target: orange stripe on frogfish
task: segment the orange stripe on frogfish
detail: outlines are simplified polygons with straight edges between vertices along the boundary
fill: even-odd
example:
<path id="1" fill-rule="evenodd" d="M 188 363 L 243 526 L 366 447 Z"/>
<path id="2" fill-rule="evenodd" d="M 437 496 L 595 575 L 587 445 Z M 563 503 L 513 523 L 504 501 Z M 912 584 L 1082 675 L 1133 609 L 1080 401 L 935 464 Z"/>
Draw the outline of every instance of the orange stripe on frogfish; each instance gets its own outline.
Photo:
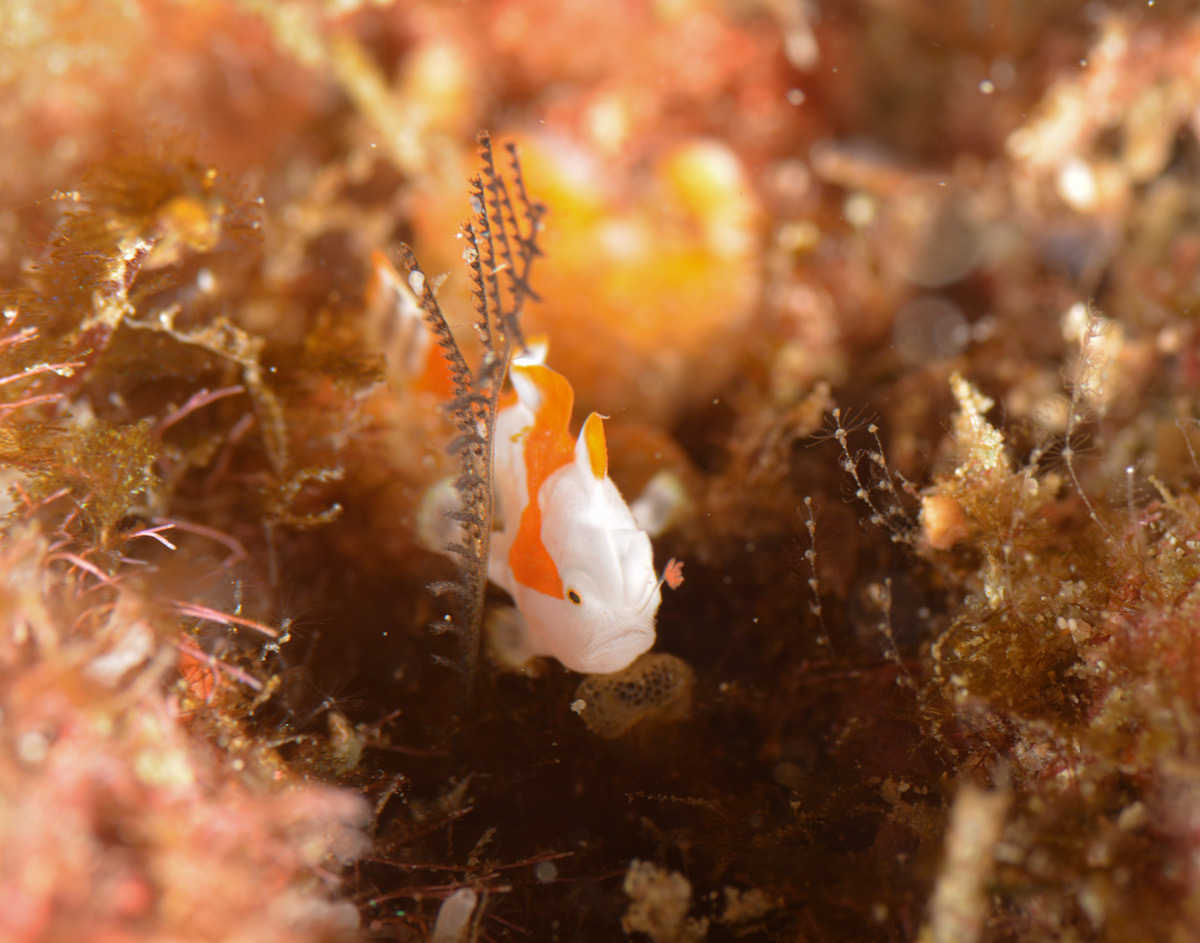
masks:
<path id="1" fill-rule="evenodd" d="M 456 392 L 456 386 L 451 363 L 435 340 L 430 336 L 423 369 L 415 384 L 416 389 L 435 395 L 440 400 L 451 400 Z"/>
<path id="2" fill-rule="evenodd" d="M 533 425 L 526 434 L 524 451 L 528 496 L 509 555 L 509 562 L 515 581 L 557 599 L 563 596 L 562 582 L 556 566 L 542 540 L 542 512 L 537 500 L 541 489 L 549 475 L 574 460 L 574 444 L 569 429 L 573 400 L 573 390 L 565 377 L 542 365 L 521 365 L 512 367 L 512 372 L 529 381 L 536 389 L 540 397 Z"/>

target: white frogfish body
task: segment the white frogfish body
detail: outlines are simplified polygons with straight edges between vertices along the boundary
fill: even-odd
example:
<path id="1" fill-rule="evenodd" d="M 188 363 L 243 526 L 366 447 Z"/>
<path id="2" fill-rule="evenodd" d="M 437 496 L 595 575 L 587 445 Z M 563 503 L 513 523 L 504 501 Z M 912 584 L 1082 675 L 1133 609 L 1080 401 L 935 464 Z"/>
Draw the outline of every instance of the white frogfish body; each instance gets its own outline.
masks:
<path id="1" fill-rule="evenodd" d="M 528 360 L 515 362 L 509 371 L 517 397 L 497 414 L 493 473 L 500 530 L 493 535 L 488 576 L 512 596 L 523 622 L 506 645 L 508 659 L 518 664 L 536 656 L 552 656 L 570 669 L 588 674 L 620 671 L 653 645 L 660 594 L 649 536 L 637 524 L 630 509 L 607 474 L 607 454 L 602 417 L 592 412 L 576 440 L 568 432 L 574 396 L 568 381 L 554 370 Z"/>

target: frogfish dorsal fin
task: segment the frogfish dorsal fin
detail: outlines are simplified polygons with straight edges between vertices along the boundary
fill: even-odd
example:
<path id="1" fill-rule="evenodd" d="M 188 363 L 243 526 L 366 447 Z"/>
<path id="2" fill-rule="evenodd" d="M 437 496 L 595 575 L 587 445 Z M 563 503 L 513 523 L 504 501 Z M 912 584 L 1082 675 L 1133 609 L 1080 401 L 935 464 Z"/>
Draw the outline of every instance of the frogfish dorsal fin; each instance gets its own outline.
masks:
<path id="1" fill-rule="evenodd" d="M 607 475 L 607 452 L 603 418 L 600 414 L 593 412 L 588 417 L 581 431 L 577 451 L 577 459 L 586 457 L 587 464 L 596 480 L 603 480 Z"/>

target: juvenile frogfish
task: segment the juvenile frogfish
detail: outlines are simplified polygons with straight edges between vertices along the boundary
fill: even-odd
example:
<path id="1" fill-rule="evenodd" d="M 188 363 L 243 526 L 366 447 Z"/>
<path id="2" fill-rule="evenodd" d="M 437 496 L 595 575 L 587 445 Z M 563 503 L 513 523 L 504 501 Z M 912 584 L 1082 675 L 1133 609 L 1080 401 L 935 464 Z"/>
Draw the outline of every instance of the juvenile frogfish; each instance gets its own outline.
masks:
<path id="1" fill-rule="evenodd" d="M 607 673 L 622 670 L 653 645 L 661 581 L 655 571 L 651 543 L 607 473 L 608 457 L 602 416 L 590 414 L 576 439 L 569 431 L 574 395 L 568 380 L 532 357 L 515 360 L 509 372 L 515 394 L 497 414 L 493 471 L 497 519 L 503 523 L 492 539 L 488 577 L 512 596 L 521 617 L 508 625 L 504 657 L 518 665 L 535 656 L 552 656 L 574 672 Z"/>
<path id="2" fill-rule="evenodd" d="M 421 285 L 413 282 L 414 275 L 404 280 L 381 250 L 373 250 L 371 254 L 371 272 L 365 293 L 365 300 L 368 314 L 384 323 L 382 342 L 388 354 L 388 359 L 403 379 L 402 388 L 411 395 L 428 396 L 440 401 L 448 400 L 453 394 L 454 383 L 450 364 L 426 325 L 419 302 Z"/>

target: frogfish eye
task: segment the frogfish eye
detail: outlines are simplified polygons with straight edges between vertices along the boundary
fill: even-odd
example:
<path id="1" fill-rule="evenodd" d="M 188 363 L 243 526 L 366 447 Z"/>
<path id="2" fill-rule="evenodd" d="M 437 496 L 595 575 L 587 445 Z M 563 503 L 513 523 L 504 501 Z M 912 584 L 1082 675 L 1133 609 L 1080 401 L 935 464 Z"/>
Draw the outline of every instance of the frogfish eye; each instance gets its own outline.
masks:
<path id="1" fill-rule="evenodd" d="M 576 605 L 581 605 L 581 596 L 573 589 L 569 589 L 567 593 L 567 597 L 572 604 Z"/>

